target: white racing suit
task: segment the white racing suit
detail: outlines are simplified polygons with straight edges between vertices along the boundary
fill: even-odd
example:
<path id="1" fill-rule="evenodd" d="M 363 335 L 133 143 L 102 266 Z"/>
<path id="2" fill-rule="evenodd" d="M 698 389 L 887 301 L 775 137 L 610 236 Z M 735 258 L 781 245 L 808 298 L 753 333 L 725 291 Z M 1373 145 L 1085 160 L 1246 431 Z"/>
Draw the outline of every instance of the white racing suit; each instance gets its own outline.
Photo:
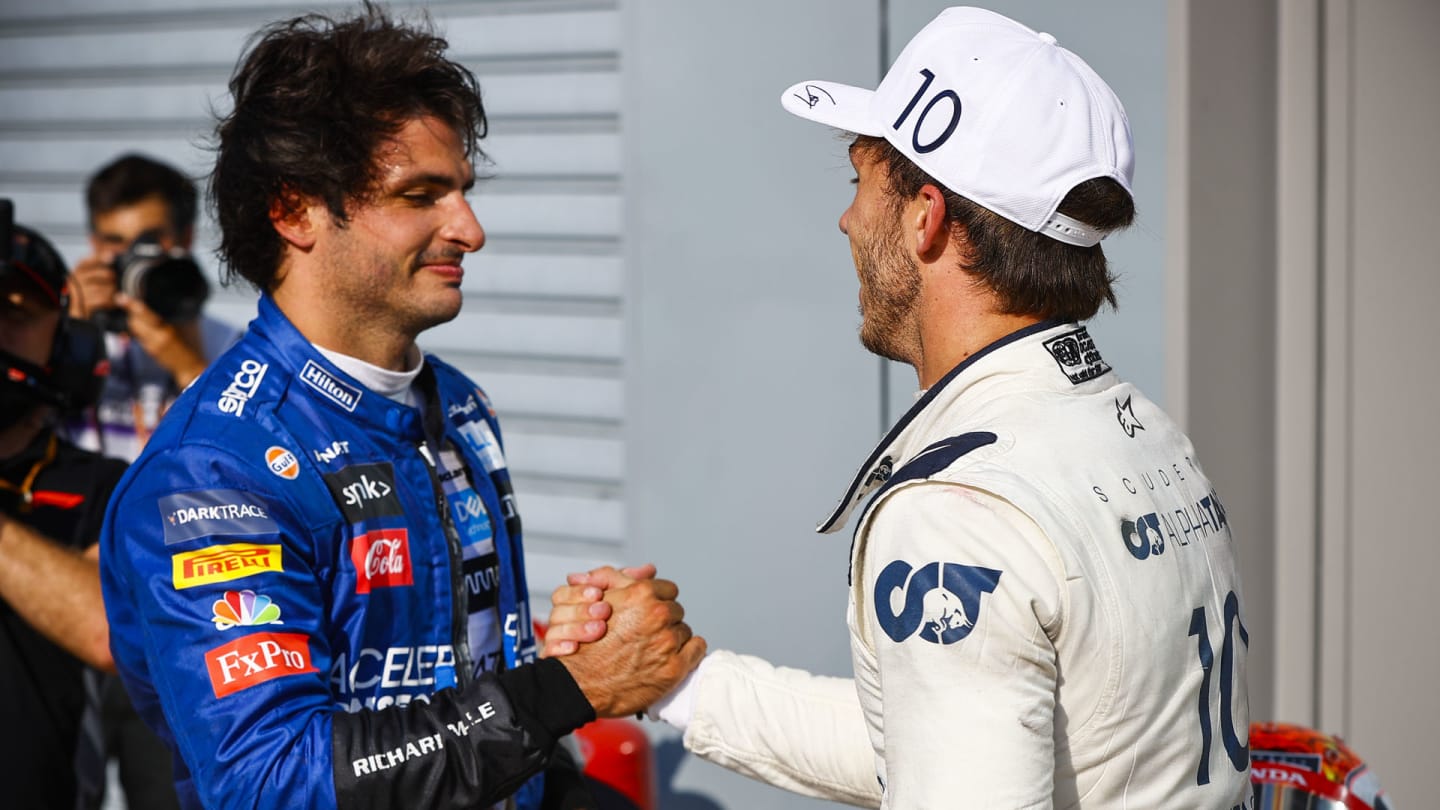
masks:
<path id="1" fill-rule="evenodd" d="M 1083 327 L 1045 322 L 1008 336 L 974 355 L 930 389 L 875 448 L 821 532 L 835 531 L 868 495 L 852 545 L 849 624 L 855 679 L 822 678 L 725 651 L 713 652 L 688 688 L 690 717 L 684 745 L 703 758 L 799 793 L 861 805 L 897 808 L 1229 808 L 1247 805 L 1249 791 L 1246 663 L 1248 639 L 1230 523 L 1188 440 L 1158 407 L 1108 369 Z"/>

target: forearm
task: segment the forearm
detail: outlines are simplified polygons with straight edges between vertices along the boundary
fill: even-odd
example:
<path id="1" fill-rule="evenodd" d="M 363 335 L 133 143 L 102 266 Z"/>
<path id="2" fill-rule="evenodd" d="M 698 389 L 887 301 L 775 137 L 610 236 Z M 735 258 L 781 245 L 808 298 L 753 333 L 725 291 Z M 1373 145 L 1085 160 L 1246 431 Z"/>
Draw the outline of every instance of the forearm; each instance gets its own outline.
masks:
<path id="1" fill-rule="evenodd" d="M 28 624 L 90 666 L 113 673 L 114 665 L 110 654 L 108 629 L 100 588 L 98 557 L 94 546 L 84 553 L 62 547 L 25 525 L 5 516 L 0 518 L 0 595 Z"/>
<path id="2" fill-rule="evenodd" d="M 487 806 L 507 796 L 547 765 L 560 737 L 593 718 L 593 712 L 564 668 L 552 660 L 481 678 L 463 689 L 438 692 L 431 700 L 385 711 L 334 716 L 333 734 L 336 802 L 340 807 L 363 809 L 414 806 Z"/>
<path id="3" fill-rule="evenodd" d="M 882 798 L 874 767 L 874 755 L 852 680 L 818 676 L 798 670 L 773 666 L 758 658 L 718 650 L 709 656 L 697 681 L 693 714 L 683 740 L 686 748 L 703 759 L 792 792 L 867 807 L 878 807 Z"/>

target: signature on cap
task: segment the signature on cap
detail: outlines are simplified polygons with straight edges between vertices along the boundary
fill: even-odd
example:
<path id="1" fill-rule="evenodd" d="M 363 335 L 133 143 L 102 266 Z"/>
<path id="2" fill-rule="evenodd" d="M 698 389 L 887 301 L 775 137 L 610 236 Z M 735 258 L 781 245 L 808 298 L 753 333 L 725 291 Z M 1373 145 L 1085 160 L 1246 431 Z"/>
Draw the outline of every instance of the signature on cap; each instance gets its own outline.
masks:
<path id="1" fill-rule="evenodd" d="M 806 84 L 803 89 L 806 95 L 802 96 L 797 93 L 793 95 L 812 108 L 818 104 L 821 99 L 817 93 L 822 94 L 834 105 L 835 103 L 833 96 L 824 89 L 820 87 L 810 84 Z"/>

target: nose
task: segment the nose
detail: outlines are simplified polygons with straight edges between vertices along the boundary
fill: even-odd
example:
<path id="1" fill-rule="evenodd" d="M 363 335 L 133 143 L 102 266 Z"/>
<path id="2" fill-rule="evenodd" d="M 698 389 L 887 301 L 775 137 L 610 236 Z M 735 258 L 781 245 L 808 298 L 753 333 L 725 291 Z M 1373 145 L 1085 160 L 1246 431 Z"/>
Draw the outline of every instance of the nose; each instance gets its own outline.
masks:
<path id="1" fill-rule="evenodd" d="M 466 252 L 474 252 L 482 248 L 486 241 L 486 237 L 484 229 L 479 222 L 468 200 L 461 197 L 459 203 L 458 209 L 449 224 L 449 232 L 444 236 Z"/>
<path id="2" fill-rule="evenodd" d="M 847 220 L 851 213 L 851 208 L 847 207 L 840 217 L 838 224 L 839 230 L 844 234 L 848 236 L 848 229 Z"/>

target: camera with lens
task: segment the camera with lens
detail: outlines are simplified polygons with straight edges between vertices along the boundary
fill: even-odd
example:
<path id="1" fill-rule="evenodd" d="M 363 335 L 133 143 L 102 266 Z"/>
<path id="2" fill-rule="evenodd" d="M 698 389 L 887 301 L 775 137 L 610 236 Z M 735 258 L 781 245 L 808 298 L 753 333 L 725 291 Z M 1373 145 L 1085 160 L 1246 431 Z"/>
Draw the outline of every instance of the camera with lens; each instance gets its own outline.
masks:
<path id="1" fill-rule="evenodd" d="M 179 247 L 163 248 L 157 232 L 146 232 L 137 238 L 113 263 L 118 290 L 131 298 L 141 301 L 165 321 L 174 324 L 190 322 L 198 317 L 210 291 L 209 285 L 198 265 L 187 251 Z M 109 332 L 124 332 L 128 328 L 125 310 L 116 308 L 95 311 L 92 319 Z"/>

